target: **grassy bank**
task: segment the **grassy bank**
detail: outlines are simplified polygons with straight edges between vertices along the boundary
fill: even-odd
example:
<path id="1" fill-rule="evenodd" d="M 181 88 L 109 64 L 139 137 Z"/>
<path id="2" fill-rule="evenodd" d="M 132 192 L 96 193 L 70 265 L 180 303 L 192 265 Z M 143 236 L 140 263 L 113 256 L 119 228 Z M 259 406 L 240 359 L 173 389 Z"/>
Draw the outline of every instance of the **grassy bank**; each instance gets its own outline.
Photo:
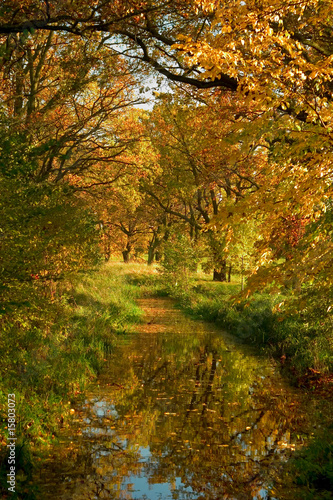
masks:
<path id="1" fill-rule="evenodd" d="M 285 297 L 266 293 L 256 294 L 250 300 L 236 301 L 228 300 L 238 291 L 236 286 L 221 283 L 212 287 L 208 285 L 199 285 L 194 287 L 192 291 L 183 301 L 183 306 L 190 314 L 202 319 L 215 322 L 228 331 L 247 342 L 263 348 L 272 356 L 280 358 L 282 363 L 287 364 L 298 377 L 311 370 L 325 374 L 333 371 L 333 360 L 332 337 L 327 325 L 320 324 L 320 318 L 312 322 L 307 317 L 296 312 L 288 315 L 280 311 L 278 305 Z"/>
<path id="2" fill-rule="evenodd" d="M 168 295 L 174 296 L 183 309 L 194 317 L 214 322 L 245 341 L 262 347 L 271 355 L 279 356 L 284 363 L 303 373 L 311 368 L 328 372 L 332 369 L 331 353 L 322 338 L 323 330 L 316 334 L 314 323 L 305 323 L 304 319 L 295 315 L 283 319 L 279 311 L 274 312 L 273 307 L 282 297 L 265 294 L 257 294 L 251 303 L 236 303 L 229 300 L 240 288 L 239 283 L 215 283 L 200 275 L 193 275 L 184 288 L 178 281 L 176 286 L 165 283 L 165 278 L 150 268 L 138 264 L 128 265 L 112 263 L 92 272 L 82 275 L 74 286 L 65 288 L 51 301 L 40 296 L 37 300 L 18 308 L 15 315 L 4 318 L 2 333 L 0 338 L 3 360 L 0 368 L 1 384 L 1 441 L 3 445 L 0 458 L 2 462 L 0 494 L 1 498 L 40 499 L 31 482 L 33 469 L 43 462 L 56 439 L 61 425 L 65 425 L 72 405 L 103 369 L 107 356 L 141 318 L 141 311 L 134 302 L 139 296 Z M 307 485 L 309 493 L 305 500 L 328 497 L 332 482 L 332 431 L 316 435 L 312 444 L 288 464 L 287 476 L 295 478 L 296 482 Z M 16 481 L 18 496 L 8 496 L 6 477 L 8 466 L 6 446 L 8 429 L 7 410 L 8 394 L 14 394 L 16 401 Z M 321 482 L 324 486 L 323 492 L 319 491 Z"/>
<path id="3" fill-rule="evenodd" d="M 102 370 L 107 356 L 112 350 L 122 334 L 130 330 L 141 319 L 141 312 L 134 302 L 140 290 L 128 282 L 126 275 L 131 269 L 120 264 L 110 264 L 83 276 L 74 286 L 67 285 L 52 302 L 38 294 L 38 299 L 18 308 L 2 320 L 1 347 L 3 355 L 0 371 L 1 383 L 1 463 L 1 498 L 7 498 L 8 488 L 6 475 L 8 471 L 8 414 L 8 394 L 15 394 L 16 480 L 17 496 L 11 494 L 10 498 L 35 498 L 33 488 L 29 483 L 33 468 L 38 460 L 38 454 L 43 452 L 55 441 L 60 425 L 66 422 L 72 403 L 86 387 Z"/>
<path id="4" fill-rule="evenodd" d="M 333 499 L 333 427 L 332 425 L 319 431 L 308 446 L 302 450 L 296 453 L 294 457 L 286 464 L 280 478 L 277 482 L 277 492 L 279 498 L 279 492 L 283 493 L 285 490 L 285 485 L 291 482 L 296 486 L 302 486 L 302 493 L 298 493 L 297 497 L 300 500 L 328 500 Z M 290 500 L 294 500 L 295 496 L 291 493 Z"/>
<path id="5" fill-rule="evenodd" d="M 264 349 L 268 355 L 278 357 L 283 365 L 287 367 L 287 373 L 296 375 L 295 380 L 306 382 L 313 373 L 326 374 L 327 379 L 333 370 L 332 333 L 327 324 L 321 320 L 319 303 L 317 314 L 311 317 L 294 314 L 285 316 L 273 307 L 284 299 L 281 295 L 255 294 L 251 301 L 234 302 L 230 300 L 240 289 L 240 283 L 216 283 L 203 279 L 201 275 L 193 276 L 186 287 L 176 286 L 165 282 L 165 276 L 153 275 L 129 276 L 130 282 L 140 286 L 143 294 L 168 295 L 174 297 L 182 309 L 195 318 L 212 322 L 246 342 Z M 299 452 L 284 465 L 274 488 L 277 498 L 286 498 L 286 491 L 290 492 L 290 500 L 294 499 L 293 492 L 299 485 L 303 486 L 302 495 L 297 497 L 303 500 L 327 500 L 332 498 L 333 484 L 333 426 L 330 409 L 331 404 L 324 401 L 333 387 L 328 385 L 327 391 L 320 390 L 319 394 L 322 398 L 318 418 L 323 424 L 315 430 L 310 445 Z"/>
<path id="6" fill-rule="evenodd" d="M 319 298 L 312 308 L 300 314 L 296 310 L 288 314 L 283 310 L 279 310 L 279 304 L 288 297 L 288 290 L 283 294 L 255 293 L 250 300 L 232 300 L 241 291 L 239 282 L 229 283 L 222 283 L 203 280 L 201 274 L 193 275 L 190 283 L 183 287 L 178 282 L 176 286 L 165 282 L 165 277 L 156 275 L 134 278 L 143 290 L 160 295 L 168 295 L 176 298 L 180 307 L 195 318 L 213 322 L 245 342 L 255 345 L 263 349 L 270 355 L 280 359 L 282 364 L 288 367 L 299 379 L 306 374 L 315 374 L 327 376 L 333 372 L 333 340 L 332 325 L 328 319 L 324 320 L 321 314 L 321 304 Z"/>

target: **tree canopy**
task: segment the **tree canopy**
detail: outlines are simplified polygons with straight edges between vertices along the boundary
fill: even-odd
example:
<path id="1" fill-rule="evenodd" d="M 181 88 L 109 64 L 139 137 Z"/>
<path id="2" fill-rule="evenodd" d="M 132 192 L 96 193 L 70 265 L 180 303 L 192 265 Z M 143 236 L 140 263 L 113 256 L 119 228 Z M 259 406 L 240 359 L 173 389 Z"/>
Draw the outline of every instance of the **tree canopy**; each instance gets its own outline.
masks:
<path id="1" fill-rule="evenodd" d="M 150 262 L 176 227 L 205 248 L 217 273 L 225 280 L 227 265 L 240 269 L 246 260 L 248 277 L 245 294 L 269 285 L 276 293 L 290 286 L 304 305 L 304 290 L 320 290 L 328 296 L 325 312 L 330 313 L 332 273 L 332 72 L 333 50 L 331 1 L 208 1 L 204 0 L 94 1 L 3 0 L 0 10 L 1 103 L 0 107 L 2 195 L 32 196 L 32 205 L 42 207 L 49 194 L 62 192 L 64 197 L 95 220 L 96 231 L 102 231 L 107 255 L 111 247 L 136 254 L 134 242 L 148 252 Z M 134 108 L 143 104 L 142 95 L 152 74 L 155 78 L 166 77 L 173 89 L 167 96 L 163 87 L 152 111 L 142 112 Z M 26 231 L 26 218 L 21 216 L 22 234 Z M 3 228 L 7 247 L 8 228 Z M 43 270 L 49 258 L 43 257 Z"/>
<path id="2" fill-rule="evenodd" d="M 26 399 L 26 408 L 19 417 L 20 430 L 28 440 L 31 425 L 36 436 L 46 435 L 41 426 L 51 426 L 50 407 L 77 395 L 93 374 L 101 370 L 117 333 L 124 332 L 141 314 L 132 301 L 131 280 L 123 278 L 123 292 L 115 270 L 111 293 L 104 280 L 95 282 L 96 270 L 103 260 L 146 261 L 158 269 L 164 293 L 172 294 L 192 311 L 257 344 L 267 346 L 284 361 L 289 355 L 305 369 L 328 371 L 332 368 L 333 256 L 333 0 L 1 0 L 0 9 L 0 346 L 4 356 L 0 376 L 10 394 L 14 380 L 22 387 L 21 400 Z M 215 371 L 222 368 L 214 350 L 188 357 L 190 366 L 210 391 Z M 75 295 L 74 287 L 84 273 L 91 276 L 91 295 L 83 289 Z M 5 390 L 0 391 L 1 407 L 6 408 Z M 209 450 L 206 458 L 219 465 Z M 192 484 L 200 487 L 199 474 Z M 230 281 L 221 285 L 207 281 Z M 194 332 L 187 332 L 195 344 Z M 3 414 L 2 429 L 8 420 Z"/>

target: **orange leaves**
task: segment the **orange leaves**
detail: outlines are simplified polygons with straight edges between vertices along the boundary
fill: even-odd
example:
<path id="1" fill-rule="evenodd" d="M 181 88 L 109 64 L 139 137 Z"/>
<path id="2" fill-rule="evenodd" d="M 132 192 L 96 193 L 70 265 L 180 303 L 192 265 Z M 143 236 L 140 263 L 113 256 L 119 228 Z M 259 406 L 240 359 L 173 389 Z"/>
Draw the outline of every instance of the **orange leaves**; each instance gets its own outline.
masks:
<path id="1" fill-rule="evenodd" d="M 210 33 L 199 41 L 186 36 L 178 37 L 181 41 L 176 47 L 186 53 L 187 62 L 198 64 L 205 69 L 202 77 L 216 79 L 222 73 L 236 78 L 245 92 L 255 91 L 260 87 L 268 97 L 275 99 L 282 93 L 289 98 L 296 87 L 300 92 L 309 91 L 306 85 L 309 80 L 314 80 L 317 87 L 317 98 L 319 98 L 319 88 L 332 77 L 332 57 L 327 40 L 315 35 L 318 25 L 326 26 L 323 15 L 332 4 L 330 0 L 323 3 L 315 1 L 297 3 L 276 1 L 273 6 L 269 1 L 261 2 L 260 7 L 254 2 L 240 4 L 232 1 L 217 5 L 207 2 L 197 2 L 200 6 L 209 11 L 214 8 L 214 19 Z"/>
<path id="2" fill-rule="evenodd" d="M 114 162 L 132 140 L 125 125 L 120 116 L 129 104 L 138 100 L 131 95 L 135 81 L 128 73 L 123 60 L 115 72 L 116 58 L 110 63 L 109 51 L 100 46 L 93 38 L 88 41 L 66 34 L 44 34 L 40 32 L 27 42 L 21 40 L 11 57 L 18 60 L 4 70 L 1 89 L 4 99 L 8 104 L 7 118 L 13 120 L 19 128 L 24 130 L 33 146 L 44 154 L 39 154 L 40 177 L 60 180 L 70 172 L 87 170 L 99 162 Z M 10 87 L 6 81 L 13 82 Z"/>

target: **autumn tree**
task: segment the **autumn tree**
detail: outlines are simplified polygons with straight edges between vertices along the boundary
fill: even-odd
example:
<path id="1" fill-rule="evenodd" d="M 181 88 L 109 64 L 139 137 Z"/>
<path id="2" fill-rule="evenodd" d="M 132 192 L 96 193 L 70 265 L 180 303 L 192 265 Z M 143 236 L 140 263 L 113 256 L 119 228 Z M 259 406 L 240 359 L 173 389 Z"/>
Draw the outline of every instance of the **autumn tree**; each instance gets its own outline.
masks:
<path id="1" fill-rule="evenodd" d="M 98 218 L 82 193 L 99 185 L 110 185 L 123 175 L 133 165 L 126 156 L 126 151 L 139 138 L 133 127 L 130 133 L 122 117 L 129 106 L 139 101 L 133 94 L 134 81 L 127 70 L 125 62 L 117 57 L 113 58 L 101 48 L 98 37 L 85 40 L 50 31 L 27 35 L 11 35 L 7 38 L 1 71 L 0 90 L 2 101 L 0 110 L 1 154 L 0 168 L 2 193 L 1 200 L 2 221 L 1 226 L 2 279 L 6 286 L 22 288 L 19 283 L 30 281 L 34 286 L 41 282 L 50 283 L 50 291 L 54 282 L 95 262 L 99 231 Z"/>
<path id="2" fill-rule="evenodd" d="M 238 92 L 255 105 L 259 116 L 256 122 L 245 129 L 249 141 L 259 136 L 270 157 L 270 168 L 261 189 L 238 206 L 238 213 L 244 212 L 246 207 L 253 206 L 255 211 L 262 214 L 264 222 L 261 247 L 262 251 L 262 263 L 266 267 L 273 255 L 270 245 L 284 220 L 301 220 L 303 225 L 321 218 L 326 209 L 327 200 L 331 198 L 331 149 L 332 91 L 331 87 L 332 61 L 332 46 L 329 26 L 331 3 L 327 2 L 269 4 L 236 4 L 232 2 L 217 4 L 201 2 L 200 6 L 214 18 L 211 33 L 204 40 L 196 41 L 184 36 L 182 47 L 190 64 L 197 64 L 205 69 L 202 77 L 216 79 L 225 74 L 236 79 L 238 84 Z M 330 243 L 324 232 L 310 245 L 297 245 L 298 250 L 283 268 L 285 273 L 295 272 L 301 281 L 313 278 L 316 274 L 318 261 L 324 257 L 326 270 L 330 268 Z M 270 279 L 276 280 L 278 272 L 275 266 Z M 315 256 L 314 246 L 318 248 L 318 260 Z"/>
<path id="3" fill-rule="evenodd" d="M 160 106 L 156 106 L 152 115 L 153 120 L 149 121 L 149 129 L 152 140 L 160 155 L 161 175 L 155 179 L 154 187 L 146 184 L 144 188 L 153 201 L 166 213 L 187 224 L 192 238 L 197 239 L 204 229 L 214 269 L 214 280 L 226 280 L 227 269 L 225 247 L 225 236 L 213 230 L 211 222 L 222 210 L 228 218 L 230 213 L 229 208 L 248 192 L 257 190 L 262 157 L 259 151 L 251 158 L 247 155 L 239 154 L 239 144 L 231 145 L 228 141 L 228 136 L 235 121 L 232 112 L 241 107 L 229 95 L 224 98 L 214 96 L 198 104 L 185 100 L 180 104 L 173 102 L 167 97 L 162 97 Z M 248 120 L 252 114 L 248 109 Z"/>
<path id="4" fill-rule="evenodd" d="M 104 207 L 101 213 L 101 226 L 103 233 L 103 243 L 105 259 L 108 261 L 112 254 L 121 253 L 125 263 L 129 262 L 133 257 L 143 253 L 148 245 L 149 222 L 143 201 L 139 195 L 131 190 L 124 188 L 122 190 L 119 185 L 110 192 L 108 199 L 103 195 L 103 203 Z"/>
<path id="5" fill-rule="evenodd" d="M 179 0 L 175 2 L 159 1 L 144 3 L 135 0 L 109 3 L 98 2 L 91 5 L 84 0 L 75 3 L 75 7 L 64 1 L 53 3 L 28 0 L 21 2 L 11 0 L 2 3 L 0 14 L 0 31 L 2 43 L 2 61 L 7 70 L 15 68 L 16 75 L 11 84 L 15 98 L 12 102 L 14 113 L 18 116 L 27 92 L 22 94 L 24 59 L 15 53 L 24 39 L 29 41 L 52 32 L 73 44 L 96 43 L 105 58 L 121 52 L 133 71 L 154 71 L 181 85 L 186 85 L 196 89 L 214 89 L 233 93 L 235 102 L 244 103 L 243 109 L 228 110 L 235 122 L 228 133 L 232 165 L 247 157 L 248 165 L 262 165 L 251 169 L 249 189 L 238 195 L 237 202 L 229 211 L 218 211 L 210 221 L 219 232 L 232 223 L 236 225 L 245 215 L 261 224 L 259 230 L 257 271 L 249 283 L 249 290 L 274 282 L 284 286 L 286 276 L 294 276 L 299 286 L 316 281 L 319 276 L 331 282 L 331 241 L 325 213 L 332 197 L 331 147 L 332 143 L 332 62 L 333 48 L 331 28 L 332 1 L 292 2 L 233 2 Z M 303 226 L 297 242 L 286 251 L 282 262 L 276 262 L 276 235 L 283 224 L 291 226 L 288 221 L 302 221 Z M 187 193 L 183 195 L 177 208 L 165 199 L 156 200 L 161 208 L 165 207 L 191 220 L 194 228 L 201 224 L 191 212 Z M 198 214 L 203 221 L 208 212 L 204 201 Z M 74 164 L 83 168 L 90 161 L 84 156 Z M 213 146 L 215 153 L 226 150 L 216 142 Z M 201 121 L 201 130 L 214 120 Z M 67 169 L 70 164 L 66 154 L 59 159 L 67 162 Z M 62 152 L 56 150 L 57 163 Z M 30 148 L 25 148 L 25 154 L 29 154 Z M 30 108 L 35 100 L 30 98 Z M 64 170 L 56 167 L 61 175 Z M 207 204 L 213 207 L 213 200 Z M 98 51 L 96 61 L 100 61 Z"/>
<path id="6" fill-rule="evenodd" d="M 73 5 L 64 0 L 52 4 L 47 1 L 26 0 L 24 3 L 16 1 L 6 0 L 0 13 L 0 33 L 5 37 L 17 33 L 25 33 L 39 31 L 47 32 L 52 31 L 68 33 L 87 38 L 96 33 L 103 33 L 103 42 L 106 47 L 120 51 L 132 61 L 139 61 L 145 68 L 151 68 L 162 75 L 180 82 L 195 84 L 198 88 L 213 87 L 217 85 L 211 81 L 203 83 L 198 76 L 201 72 L 195 67 L 190 69 L 184 64 L 182 54 L 174 45 L 178 40 L 178 35 L 184 32 L 199 40 L 208 31 L 211 24 L 211 15 L 198 8 L 196 4 L 188 0 L 143 2 L 139 0 L 118 1 L 110 3 L 106 2 L 99 2 L 91 4 L 85 0 L 79 0 Z M 235 88 L 235 81 L 226 76 L 224 84 L 228 88 Z"/>

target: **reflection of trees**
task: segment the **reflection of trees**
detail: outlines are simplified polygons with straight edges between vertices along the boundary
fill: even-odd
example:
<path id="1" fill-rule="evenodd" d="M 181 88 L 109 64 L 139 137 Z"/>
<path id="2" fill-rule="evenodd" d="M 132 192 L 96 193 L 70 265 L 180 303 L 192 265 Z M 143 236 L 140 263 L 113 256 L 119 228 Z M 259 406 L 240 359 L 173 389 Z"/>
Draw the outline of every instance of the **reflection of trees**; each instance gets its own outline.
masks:
<path id="1" fill-rule="evenodd" d="M 283 454 L 290 446 L 290 435 L 298 412 L 294 410 L 290 415 L 290 397 L 276 381 L 271 368 L 260 367 L 262 360 L 237 350 L 231 352 L 226 349 L 222 338 L 198 323 L 198 331 L 192 332 L 193 324 L 173 314 L 173 323 L 165 327 L 163 333 L 144 331 L 133 340 L 112 363 L 108 375 L 108 386 L 103 387 L 104 398 L 116 408 L 116 414 L 97 419 L 90 413 L 90 426 L 104 427 L 104 436 L 86 441 L 84 454 L 89 449 L 92 458 L 85 468 L 94 478 L 95 483 L 113 492 L 111 498 L 126 498 L 121 491 L 122 480 L 140 474 L 145 475 L 151 484 L 162 482 L 174 484 L 177 477 L 182 479 L 183 487 L 189 487 L 204 500 L 220 498 L 248 499 L 256 496 L 262 487 L 268 483 Z M 149 449 L 149 455 L 144 461 L 140 456 L 140 446 Z M 195 498 L 191 493 L 177 492 L 175 498 Z"/>

